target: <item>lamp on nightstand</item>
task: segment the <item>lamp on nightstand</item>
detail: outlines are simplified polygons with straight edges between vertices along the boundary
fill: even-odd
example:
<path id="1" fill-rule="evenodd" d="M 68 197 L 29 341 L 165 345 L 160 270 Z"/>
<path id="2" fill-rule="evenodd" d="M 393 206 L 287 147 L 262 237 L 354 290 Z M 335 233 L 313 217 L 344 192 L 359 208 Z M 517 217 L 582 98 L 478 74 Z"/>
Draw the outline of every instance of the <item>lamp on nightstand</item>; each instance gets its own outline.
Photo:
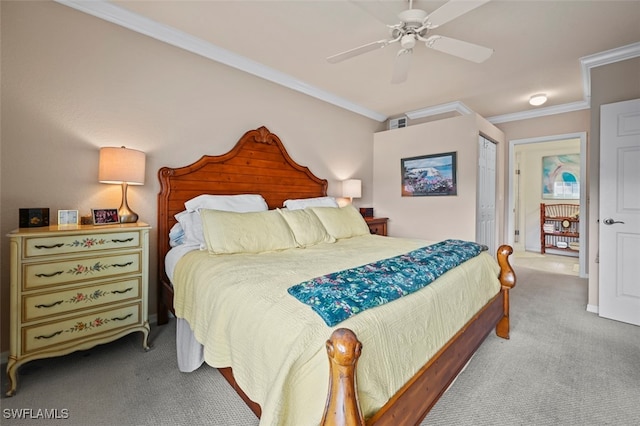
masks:
<path id="1" fill-rule="evenodd" d="M 140 151 L 123 147 L 104 147 L 100 149 L 99 168 L 99 182 L 111 184 L 122 184 L 122 200 L 121 205 L 118 211 L 119 220 L 123 223 L 135 223 L 138 219 L 138 215 L 129 208 L 127 200 L 127 193 L 128 185 L 143 185 L 145 174 L 145 154 Z"/>
<path id="2" fill-rule="evenodd" d="M 353 198 L 360 198 L 361 194 L 362 184 L 360 179 L 349 179 L 342 182 L 342 197 L 347 198 L 352 202 Z"/>

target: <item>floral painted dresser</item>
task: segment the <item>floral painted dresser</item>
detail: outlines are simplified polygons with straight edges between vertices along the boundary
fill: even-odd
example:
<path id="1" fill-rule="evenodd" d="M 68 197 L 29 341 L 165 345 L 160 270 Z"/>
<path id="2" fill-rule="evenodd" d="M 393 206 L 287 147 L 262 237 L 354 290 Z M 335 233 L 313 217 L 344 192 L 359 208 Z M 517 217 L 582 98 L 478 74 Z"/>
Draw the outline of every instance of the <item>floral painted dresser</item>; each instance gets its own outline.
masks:
<path id="1" fill-rule="evenodd" d="M 7 365 L 9 384 L 8 397 L 15 393 L 17 385 L 17 371 L 20 365 L 33 360 L 63 355 L 112 341 L 132 332 L 143 332 L 143 349 L 148 350 L 148 258 L 149 226 L 139 222 L 134 224 L 50 226 L 43 228 L 21 228 L 10 233 L 10 352 Z"/>

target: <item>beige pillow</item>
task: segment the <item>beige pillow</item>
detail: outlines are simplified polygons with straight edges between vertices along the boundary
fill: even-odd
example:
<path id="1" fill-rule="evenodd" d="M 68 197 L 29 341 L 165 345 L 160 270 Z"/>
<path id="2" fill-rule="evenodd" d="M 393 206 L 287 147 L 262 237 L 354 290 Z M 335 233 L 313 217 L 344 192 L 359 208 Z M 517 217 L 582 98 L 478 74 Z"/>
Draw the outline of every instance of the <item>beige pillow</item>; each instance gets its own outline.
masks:
<path id="1" fill-rule="evenodd" d="M 256 212 L 240 213 L 206 209 L 201 209 L 200 214 L 203 225 L 204 235 L 208 251 L 213 254 L 250 253 L 256 253 L 286 249 L 296 247 L 296 243 L 291 230 L 282 216 L 275 210 Z"/>
<path id="2" fill-rule="evenodd" d="M 331 243 L 335 242 L 335 238 L 328 234 L 326 230 L 316 215 L 311 210 L 298 210 L 276 209 L 283 217 L 293 232 L 296 241 L 300 247 L 306 247 L 321 243 Z"/>
<path id="3" fill-rule="evenodd" d="M 369 227 L 360 213 L 350 204 L 340 208 L 322 207 L 314 207 L 310 208 L 318 217 L 326 230 L 332 236 L 337 239 L 354 237 L 355 236 L 365 235 L 370 233 Z"/>

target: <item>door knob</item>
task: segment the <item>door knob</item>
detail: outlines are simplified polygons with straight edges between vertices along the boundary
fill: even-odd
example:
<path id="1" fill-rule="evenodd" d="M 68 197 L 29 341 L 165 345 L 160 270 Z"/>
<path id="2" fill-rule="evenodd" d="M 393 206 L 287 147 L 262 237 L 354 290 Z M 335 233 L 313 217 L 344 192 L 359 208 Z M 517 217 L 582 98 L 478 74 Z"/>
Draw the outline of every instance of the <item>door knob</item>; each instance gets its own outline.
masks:
<path id="1" fill-rule="evenodd" d="M 602 221 L 606 225 L 612 225 L 617 223 L 621 224 L 625 224 L 624 223 L 623 221 L 615 221 L 615 220 L 611 218 L 608 218 Z"/>

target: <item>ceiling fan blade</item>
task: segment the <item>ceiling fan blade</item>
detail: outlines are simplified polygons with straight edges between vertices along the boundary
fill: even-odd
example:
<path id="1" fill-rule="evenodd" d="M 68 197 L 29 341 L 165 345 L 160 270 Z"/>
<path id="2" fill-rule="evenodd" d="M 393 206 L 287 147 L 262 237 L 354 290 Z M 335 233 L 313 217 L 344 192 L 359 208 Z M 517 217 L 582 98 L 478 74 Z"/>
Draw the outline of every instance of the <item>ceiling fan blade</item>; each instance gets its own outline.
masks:
<path id="1" fill-rule="evenodd" d="M 413 49 L 401 49 L 398 53 L 395 60 L 394 65 L 393 73 L 391 83 L 394 84 L 398 84 L 404 82 L 407 78 L 410 66 L 412 54 Z"/>
<path id="2" fill-rule="evenodd" d="M 449 1 L 426 17 L 424 25 L 430 29 L 436 28 L 486 3 L 491 0 L 449 0 Z"/>
<path id="3" fill-rule="evenodd" d="M 467 42 L 443 36 L 434 35 L 427 38 L 425 43 L 427 47 L 477 63 L 482 63 L 490 57 L 494 51 L 493 49 Z"/>
<path id="4" fill-rule="evenodd" d="M 364 53 L 385 47 L 396 40 L 387 40 L 385 39 L 366 44 L 349 50 L 326 58 L 329 63 L 337 63 Z"/>

